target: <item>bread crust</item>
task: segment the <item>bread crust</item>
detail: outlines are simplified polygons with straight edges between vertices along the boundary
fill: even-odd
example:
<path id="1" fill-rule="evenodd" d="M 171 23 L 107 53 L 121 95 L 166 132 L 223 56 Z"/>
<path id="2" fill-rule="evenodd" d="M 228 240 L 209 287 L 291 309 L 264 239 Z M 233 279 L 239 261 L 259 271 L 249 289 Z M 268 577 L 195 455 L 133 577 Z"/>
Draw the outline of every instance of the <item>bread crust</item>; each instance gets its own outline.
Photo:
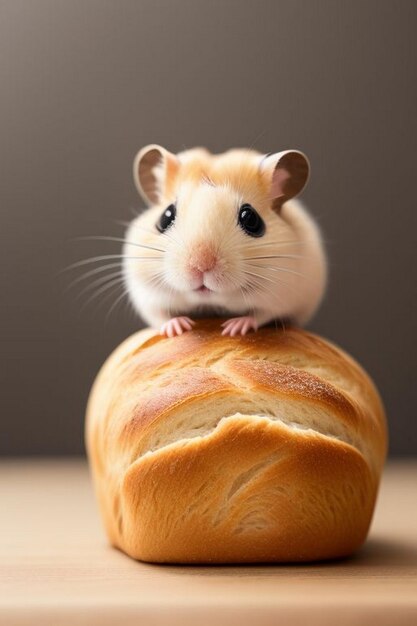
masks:
<path id="1" fill-rule="evenodd" d="M 243 337 L 221 337 L 219 320 L 203 320 L 191 331 L 170 340 L 151 330 L 140 331 L 124 342 L 107 360 L 95 381 L 87 406 L 86 443 L 103 520 L 111 543 L 138 560 L 166 563 L 229 563 L 310 561 L 345 556 L 358 549 L 367 536 L 387 447 L 386 421 L 380 397 L 368 375 L 351 357 L 329 342 L 304 330 L 265 328 Z"/>

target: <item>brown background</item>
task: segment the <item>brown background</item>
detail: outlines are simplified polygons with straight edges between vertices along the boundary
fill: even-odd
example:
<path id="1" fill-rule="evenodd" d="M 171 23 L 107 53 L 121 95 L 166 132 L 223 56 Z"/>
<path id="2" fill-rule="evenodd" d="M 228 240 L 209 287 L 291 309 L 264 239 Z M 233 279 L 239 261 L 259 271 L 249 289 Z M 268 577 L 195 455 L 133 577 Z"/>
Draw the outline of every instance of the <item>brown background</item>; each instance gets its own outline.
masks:
<path id="1" fill-rule="evenodd" d="M 96 299 L 82 311 L 81 284 L 66 293 L 66 285 L 81 272 L 58 273 L 71 262 L 98 254 L 119 253 L 119 244 L 72 241 L 77 236 L 96 234 L 122 236 L 122 228 L 111 220 L 130 220 L 130 210 L 141 206 L 131 179 L 131 162 L 138 148 L 152 141 L 176 151 L 199 144 L 218 152 L 233 146 L 254 146 L 265 153 L 290 147 L 303 149 L 311 158 L 313 172 L 304 198 L 323 228 L 331 261 L 328 297 L 310 328 L 339 343 L 361 361 L 376 380 L 386 404 L 390 423 L 392 454 L 403 455 L 417 452 L 416 383 L 416 99 L 416 1 L 262 0 L 54 0 L 0 1 L 1 149 L 2 354 L 5 366 L 2 371 L 1 452 L 7 454 L 69 454 L 82 452 L 83 414 L 88 391 L 97 369 L 114 346 L 140 325 L 124 303 L 105 319 L 112 300 Z"/>

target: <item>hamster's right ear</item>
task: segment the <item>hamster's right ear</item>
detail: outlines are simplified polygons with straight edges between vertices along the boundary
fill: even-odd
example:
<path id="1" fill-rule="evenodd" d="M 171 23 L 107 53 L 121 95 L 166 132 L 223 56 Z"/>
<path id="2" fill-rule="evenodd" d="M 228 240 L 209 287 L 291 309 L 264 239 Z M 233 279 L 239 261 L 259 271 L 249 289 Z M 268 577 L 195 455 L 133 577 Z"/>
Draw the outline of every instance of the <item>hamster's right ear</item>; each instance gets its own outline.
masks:
<path id="1" fill-rule="evenodd" d="M 180 166 L 178 157 L 159 145 L 154 144 L 150 144 L 139 151 L 134 160 L 133 169 L 133 175 L 135 184 L 140 194 L 146 202 L 150 205 L 159 203 L 163 197 L 169 195 L 175 178 Z"/>
<path id="2" fill-rule="evenodd" d="M 279 212 L 283 203 L 301 192 L 305 186 L 309 177 L 310 167 L 308 159 L 305 154 L 297 150 L 287 150 L 282 152 L 266 155 L 261 161 L 261 171 L 266 172 L 270 190 L 270 196 L 272 203 L 272 207 L 275 211 Z"/>

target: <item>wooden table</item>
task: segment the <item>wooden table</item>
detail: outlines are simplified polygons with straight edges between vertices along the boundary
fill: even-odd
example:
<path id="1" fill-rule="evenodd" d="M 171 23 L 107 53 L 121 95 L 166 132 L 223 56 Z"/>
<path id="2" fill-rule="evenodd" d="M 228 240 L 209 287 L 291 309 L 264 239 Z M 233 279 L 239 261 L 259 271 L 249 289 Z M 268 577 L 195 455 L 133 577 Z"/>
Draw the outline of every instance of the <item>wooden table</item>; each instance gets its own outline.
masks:
<path id="1" fill-rule="evenodd" d="M 417 625 L 417 462 L 391 463 L 386 470 L 370 538 L 361 552 L 349 560 L 303 566 L 170 566 L 139 563 L 108 547 L 100 524 L 85 462 L 79 460 L 10 461 L 0 464 L 1 522 L 0 555 L 0 626 L 17 626 L 31 624 L 46 626 L 171 625 L 191 626 L 304 625 Z"/>

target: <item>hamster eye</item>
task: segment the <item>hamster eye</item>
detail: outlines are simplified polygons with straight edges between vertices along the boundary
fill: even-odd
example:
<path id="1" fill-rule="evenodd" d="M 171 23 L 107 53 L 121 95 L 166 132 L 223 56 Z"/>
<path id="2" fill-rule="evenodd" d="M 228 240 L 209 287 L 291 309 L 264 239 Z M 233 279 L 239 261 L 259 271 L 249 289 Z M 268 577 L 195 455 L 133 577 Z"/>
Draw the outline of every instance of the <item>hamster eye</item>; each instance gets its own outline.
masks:
<path id="1" fill-rule="evenodd" d="M 176 215 L 176 208 L 174 204 L 171 204 L 165 209 L 156 225 L 157 230 L 161 233 L 165 231 L 171 226 L 175 219 Z"/>
<path id="2" fill-rule="evenodd" d="M 265 224 L 261 217 L 251 205 L 246 203 L 241 206 L 239 211 L 238 218 L 238 222 L 242 229 L 249 235 L 253 237 L 260 237 L 264 235 L 265 231 Z"/>

